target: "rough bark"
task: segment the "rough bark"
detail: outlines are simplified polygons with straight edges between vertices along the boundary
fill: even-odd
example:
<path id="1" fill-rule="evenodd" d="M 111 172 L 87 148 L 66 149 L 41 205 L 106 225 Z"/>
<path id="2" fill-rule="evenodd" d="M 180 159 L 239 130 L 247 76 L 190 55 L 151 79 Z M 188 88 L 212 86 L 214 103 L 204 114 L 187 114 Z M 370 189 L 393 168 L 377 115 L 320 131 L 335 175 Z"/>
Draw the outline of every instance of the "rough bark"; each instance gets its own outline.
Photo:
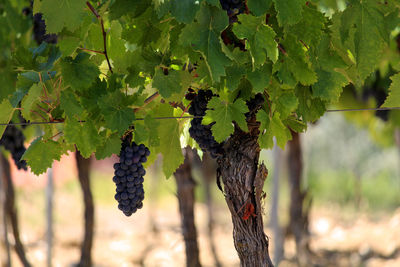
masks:
<path id="1" fill-rule="evenodd" d="M 309 255 L 310 251 L 309 246 L 308 217 L 308 212 L 309 208 L 305 208 L 304 202 L 307 192 L 303 190 L 301 185 L 302 181 L 303 164 L 302 159 L 302 153 L 301 142 L 299 134 L 295 132 L 292 132 L 292 140 L 288 144 L 289 149 L 288 158 L 289 173 L 290 195 L 290 218 L 289 227 L 291 232 L 295 238 L 298 263 L 302 266 L 307 266 L 309 262 Z"/>
<path id="2" fill-rule="evenodd" d="M 200 267 L 199 250 L 197 240 L 197 232 L 195 224 L 194 215 L 194 202 L 195 198 L 194 193 L 195 182 L 193 179 L 192 174 L 191 159 L 193 158 L 192 153 L 193 153 L 191 148 L 185 148 L 184 150 L 185 158 L 184 163 L 178 168 L 174 174 L 176 180 L 177 186 L 177 192 L 179 204 L 179 210 L 181 218 L 182 231 L 184 237 L 186 253 L 186 267 Z"/>
<path id="3" fill-rule="evenodd" d="M 263 186 L 268 173 L 267 169 L 263 164 L 258 165 L 260 150 L 257 140 L 258 138 L 258 128 L 253 129 L 248 133 L 243 132 L 235 126 L 235 133 L 225 142 L 224 147 L 225 152 L 222 157 L 218 159 L 218 173 L 221 177 L 223 182 L 225 199 L 231 214 L 233 225 L 233 234 L 234 244 L 240 259 L 241 266 L 246 267 L 265 267 L 273 266 L 268 252 L 269 242 L 268 238 L 265 234 L 263 228 L 262 210 L 261 201 L 263 197 Z M 251 211 L 254 207 L 254 212 Z"/>
<path id="4" fill-rule="evenodd" d="M 93 241 L 94 231 L 94 207 L 93 198 L 90 186 L 90 159 L 86 159 L 78 152 L 76 152 L 76 160 L 78 172 L 78 176 L 83 195 L 84 205 L 84 236 L 83 241 L 81 245 L 81 256 L 80 261 L 78 265 L 80 267 L 87 267 L 92 266 L 92 258 L 91 253 Z"/>
<path id="5" fill-rule="evenodd" d="M 214 228 L 215 223 L 214 222 L 214 217 L 213 215 L 214 211 L 213 204 L 213 200 L 211 186 L 215 181 L 216 169 L 216 162 L 211 157 L 208 153 L 204 153 L 203 158 L 201 162 L 201 167 L 202 177 L 204 182 L 205 188 L 205 196 L 207 208 L 208 220 L 207 226 L 208 239 L 211 251 L 214 259 L 214 263 L 216 267 L 220 267 L 222 266 L 217 253 L 216 245 L 213 238 Z"/>
<path id="6" fill-rule="evenodd" d="M 5 216 L 7 216 L 11 224 L 15 243 L 14 248 L 21 262 L 24 267 L 29 267 L 31 266 L 26 256 L 24 247 L 20 239 L 18 219 L 17 211 L 15 205 L 15 194 L 11 176 L 9 161 L 1 154 L 0 157 L 1 157 L 3 173 L 2 178 L 3 176 L 3 183 L 5 190 Z"/>

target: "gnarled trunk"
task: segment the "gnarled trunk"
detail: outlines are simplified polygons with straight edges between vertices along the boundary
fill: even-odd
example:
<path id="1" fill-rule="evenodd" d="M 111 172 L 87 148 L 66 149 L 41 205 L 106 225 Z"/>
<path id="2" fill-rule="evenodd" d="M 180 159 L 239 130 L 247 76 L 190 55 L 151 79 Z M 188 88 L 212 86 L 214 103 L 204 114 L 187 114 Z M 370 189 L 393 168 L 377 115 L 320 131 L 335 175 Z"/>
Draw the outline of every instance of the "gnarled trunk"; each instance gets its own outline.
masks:
<path id="1" fill-rule="evenodd" d="M 15 194 L 13 185 L 11 177 L 9 161 L 0 153 L 2 168 L 3 166 L 3 174 L 2 172 L 3 179 L 3 183 L 5 190 L 6 199 L 5 200 L 5 216 L 7 216 L 10 221 L 12 228 L 15 243 L 14 247 L 16 252 L 24 267 L 29 267 L 31 266 L 26 256 L 24 247 L 20 239 L 18 217 L 15 205 Z"/>
<path id="2" fill-rule="evenodd" d="M 193 157 L 191 148 L 185 148 L 184 150 L 185 158 L 184 163 L 178 168 L 174 174 L 176 180 L 177 186 L 177 192 L 179 204 L 179 209 L 181 217 L 182 232 L 184 237 L 186 252 L 186 267 L 199 267 L 201 266 L 199 258 L 199 250 L 197 240 L 197 232 L 195 224 L 194 215 L 194 203 L 195 199 L 194 194 L 195 181 L 193 179 L 191 171 L 192 171 L 191 162 Z"/>
<path id="3" fill-rule="evenodd" d="M 78 265 L 80 267 L 88 267 L 92 265 L 92 260 L 91 253 L 93 241 L 94 223 L 94 209 L 93 198 L 92 193 L 90 187 L 90 159 L 83 158 L 81 154 L 77 150 L 76 155 L 76 159 L 78 171 L 78 176 L 82 191 L 83 195 L 84 205 L 84 238 L 81 247 L 81 256 L 80 261 Z"/>
<path id="4" fill-rule="evenodd" d="M 261 199 L 263 198 L 263 186 L 268 173 L 264 164 L 258 165 L 260 150 L 257 140 L 258 134 L 258 129 L 255 129 L 248 134 L 235 127 L 235 132 L 227 141 L 224 146 L 225 153 L 222 157 L 218 159 L 219 174 L 222 178 L 224 186 L 224 191 L 225 199 L 231 214 L 233 225 L 233 234 L 234 244 L 240 259 L 241 266 L 246 267 L 268 267 L 273 266 L 268 251 L 269 241 L 263 230 L 263 225 Z"/>
<path id="5" fill-rule="evenodd" d="M 307 266 L 309 263 L 309 255 L 310 251 L 309 246 L 308 217 L 308 213 L 309 207 L 305 209 L 304 202 L 307 191 L 303 190 L 301 185 L 302 181 L 302 175 L 303 167 L 301 143 L 299 133 L 292 132 L 292 140 L 288 144 L 289 149 L 288 158 L 289 173 L 290 195 L 291 195 L 290 202 L 290 221 L 289 225 L 291 233 L 294 235 L 295 239 L 298 262 L 300 266 Z"/>

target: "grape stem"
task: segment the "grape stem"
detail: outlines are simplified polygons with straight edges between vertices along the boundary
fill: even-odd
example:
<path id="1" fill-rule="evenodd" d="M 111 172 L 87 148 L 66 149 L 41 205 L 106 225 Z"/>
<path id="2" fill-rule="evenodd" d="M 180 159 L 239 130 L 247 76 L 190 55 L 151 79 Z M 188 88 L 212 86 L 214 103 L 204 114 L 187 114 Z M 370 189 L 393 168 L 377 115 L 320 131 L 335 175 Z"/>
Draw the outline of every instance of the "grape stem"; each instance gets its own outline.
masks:
<path id="1" fill-rule="evenodd" d="M 104 51 L 96 51 L 92 50 L 91 52 L 99 53 L 104 55 L 106 59 L 110 72 L 113 73 L 112 67 L 107 53 L 106 38 L 106 32 L 105 32 L 103 19 L 91 4 L 87 1 L 86 4 L 91 11 L 96 17 L 99 20 L 101 27 L 103 39 L 103 43 Z M 84 49 L 80 48 L 80 49 L 84 50 L 88 50 L 86 49 Z"/>

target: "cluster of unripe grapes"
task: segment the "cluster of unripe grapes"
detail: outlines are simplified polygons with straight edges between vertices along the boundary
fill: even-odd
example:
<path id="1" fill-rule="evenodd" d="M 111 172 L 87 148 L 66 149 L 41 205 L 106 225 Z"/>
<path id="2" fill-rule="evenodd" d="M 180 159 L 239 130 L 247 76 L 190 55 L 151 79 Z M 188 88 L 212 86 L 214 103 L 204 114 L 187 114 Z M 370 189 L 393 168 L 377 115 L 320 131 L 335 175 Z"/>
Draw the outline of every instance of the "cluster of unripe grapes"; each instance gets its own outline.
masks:
<path id="1" fill-rule="evenodd" d="M 138 145 L 134 142 L 130 143 L 128 140 L 124 140 L 121 147 L 119 162 L 114 164 L 114 174 L 113 181 L 116 185 L 116 191 L 115 198 L 118 202 L 118 207 L 126 216 L 130 216 L 143 206 L 144 194 L 143 184 L 144 180 L 143 176 L 147 173 L 141 163 L 146 162 L 150 152 L 146 146 L 142 144 Z"/>

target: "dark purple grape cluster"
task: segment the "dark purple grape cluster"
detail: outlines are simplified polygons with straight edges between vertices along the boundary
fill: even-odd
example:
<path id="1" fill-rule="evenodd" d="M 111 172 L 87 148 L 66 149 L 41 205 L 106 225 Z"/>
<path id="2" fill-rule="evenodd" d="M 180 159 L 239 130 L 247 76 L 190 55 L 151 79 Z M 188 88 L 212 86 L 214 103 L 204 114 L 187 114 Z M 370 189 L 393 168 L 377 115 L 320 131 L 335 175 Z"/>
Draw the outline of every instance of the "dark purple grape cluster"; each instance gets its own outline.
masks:
<path id="1" fill-rule="evenodd" d="M 41 44 L 43 42 L 54 44 L 58 43 L 57 42 L 57 35 L 55 34 L 46 34 L 46 26 L 41 13 L 36 13 L 33 17 L 33 28 L 34 38 L 37 43 L 37 44 Z"/>
<path id="2" fill-rule="evenodd" d="M 246 102 L 247 106 L 249 110 L 250 111 L 245 114 L 247 120 L 249 120 L 253 117 L 255 116 L 259 109 L 261 109 L 262 106 L 264 102 L 264 98 L 262 94 L 260 93 L 258 93 L 252 98 Z"/>
<path id="3" fill-rule="evenodd" d="M 39 45 L 43 42 L 54 44 L 58 43 L 57 42 L 57 35 L 55 34 L 46 34 L 46 25 L 41 13 L 37 13 L 33 15 L 33 0 L 31 0 L 29 6 L 23 8 L 22 12 L 25 16 L 29 17 L 28 16 L 32 18 L 33 24 L 33 36 L 37 44 Z"/>
<path id="4" fill-rule="evenodd" d="M 144 193 L 143 183 L 144 179 L 143 177 L 146 172 L 142 164 L 147 161 L 147 157 L 151 154 L 149 150 L 144 144 L 137 145 L 134 141 L 131 145 L 128 141 L 124 140 L 121 147 L 119 163 L 114 163 L 115 175 L 112 180 L 116 185 L 116 191 L 115 198 L 118 202 L 118 207 L 126 216 L 130 216 L 138 210 L 143 207 Z"/>
<path id="5" fill-rule="evenodd" d="M 18 169 L 28 170 L 27 169 L 27 164 L 25 160 L 21 160 L 22 157 L 26 150 L 24 143 L 25 139 L 24 135 L 22 131 L 16 127 L 12 125 L 8 125 L 1 139 L 0 140 L 0 145 L 2 146 L 11 153 L 13 159 Z"/>
<path id="6" fill-rule="evenodd" d="M 237 15 L 238 15 L 244 12 L 245 8 L 245 0 L 220 0 L 220 3 L 222 7 L 222 9 L 226 10 L 229 17 L 229 20 L 230 24 L 237 22 Z"/>
<path id="7" fill-rule="evenodd" d="M 191 122 L 191 126 L 189 129 L 190 136 L 199 144 L 200 148 L 204 151 L 208 151 L 213 158 L 216 158 L 217 156 L 222 154 L 222 145 L 215 140 L 213 136 L 211 130 L 211 126 L 214 124 L 204 125 L 202 123 L 203 118 L 194 118 Z M 212 98 L 213 94 L 211 90 L 199 90 L 198 94 L 194 97 L 191 103 L 189 110 L 189 114 L 195 116 L 199 116 L 203 117 L 206 113 L 208 101 Z"/>

